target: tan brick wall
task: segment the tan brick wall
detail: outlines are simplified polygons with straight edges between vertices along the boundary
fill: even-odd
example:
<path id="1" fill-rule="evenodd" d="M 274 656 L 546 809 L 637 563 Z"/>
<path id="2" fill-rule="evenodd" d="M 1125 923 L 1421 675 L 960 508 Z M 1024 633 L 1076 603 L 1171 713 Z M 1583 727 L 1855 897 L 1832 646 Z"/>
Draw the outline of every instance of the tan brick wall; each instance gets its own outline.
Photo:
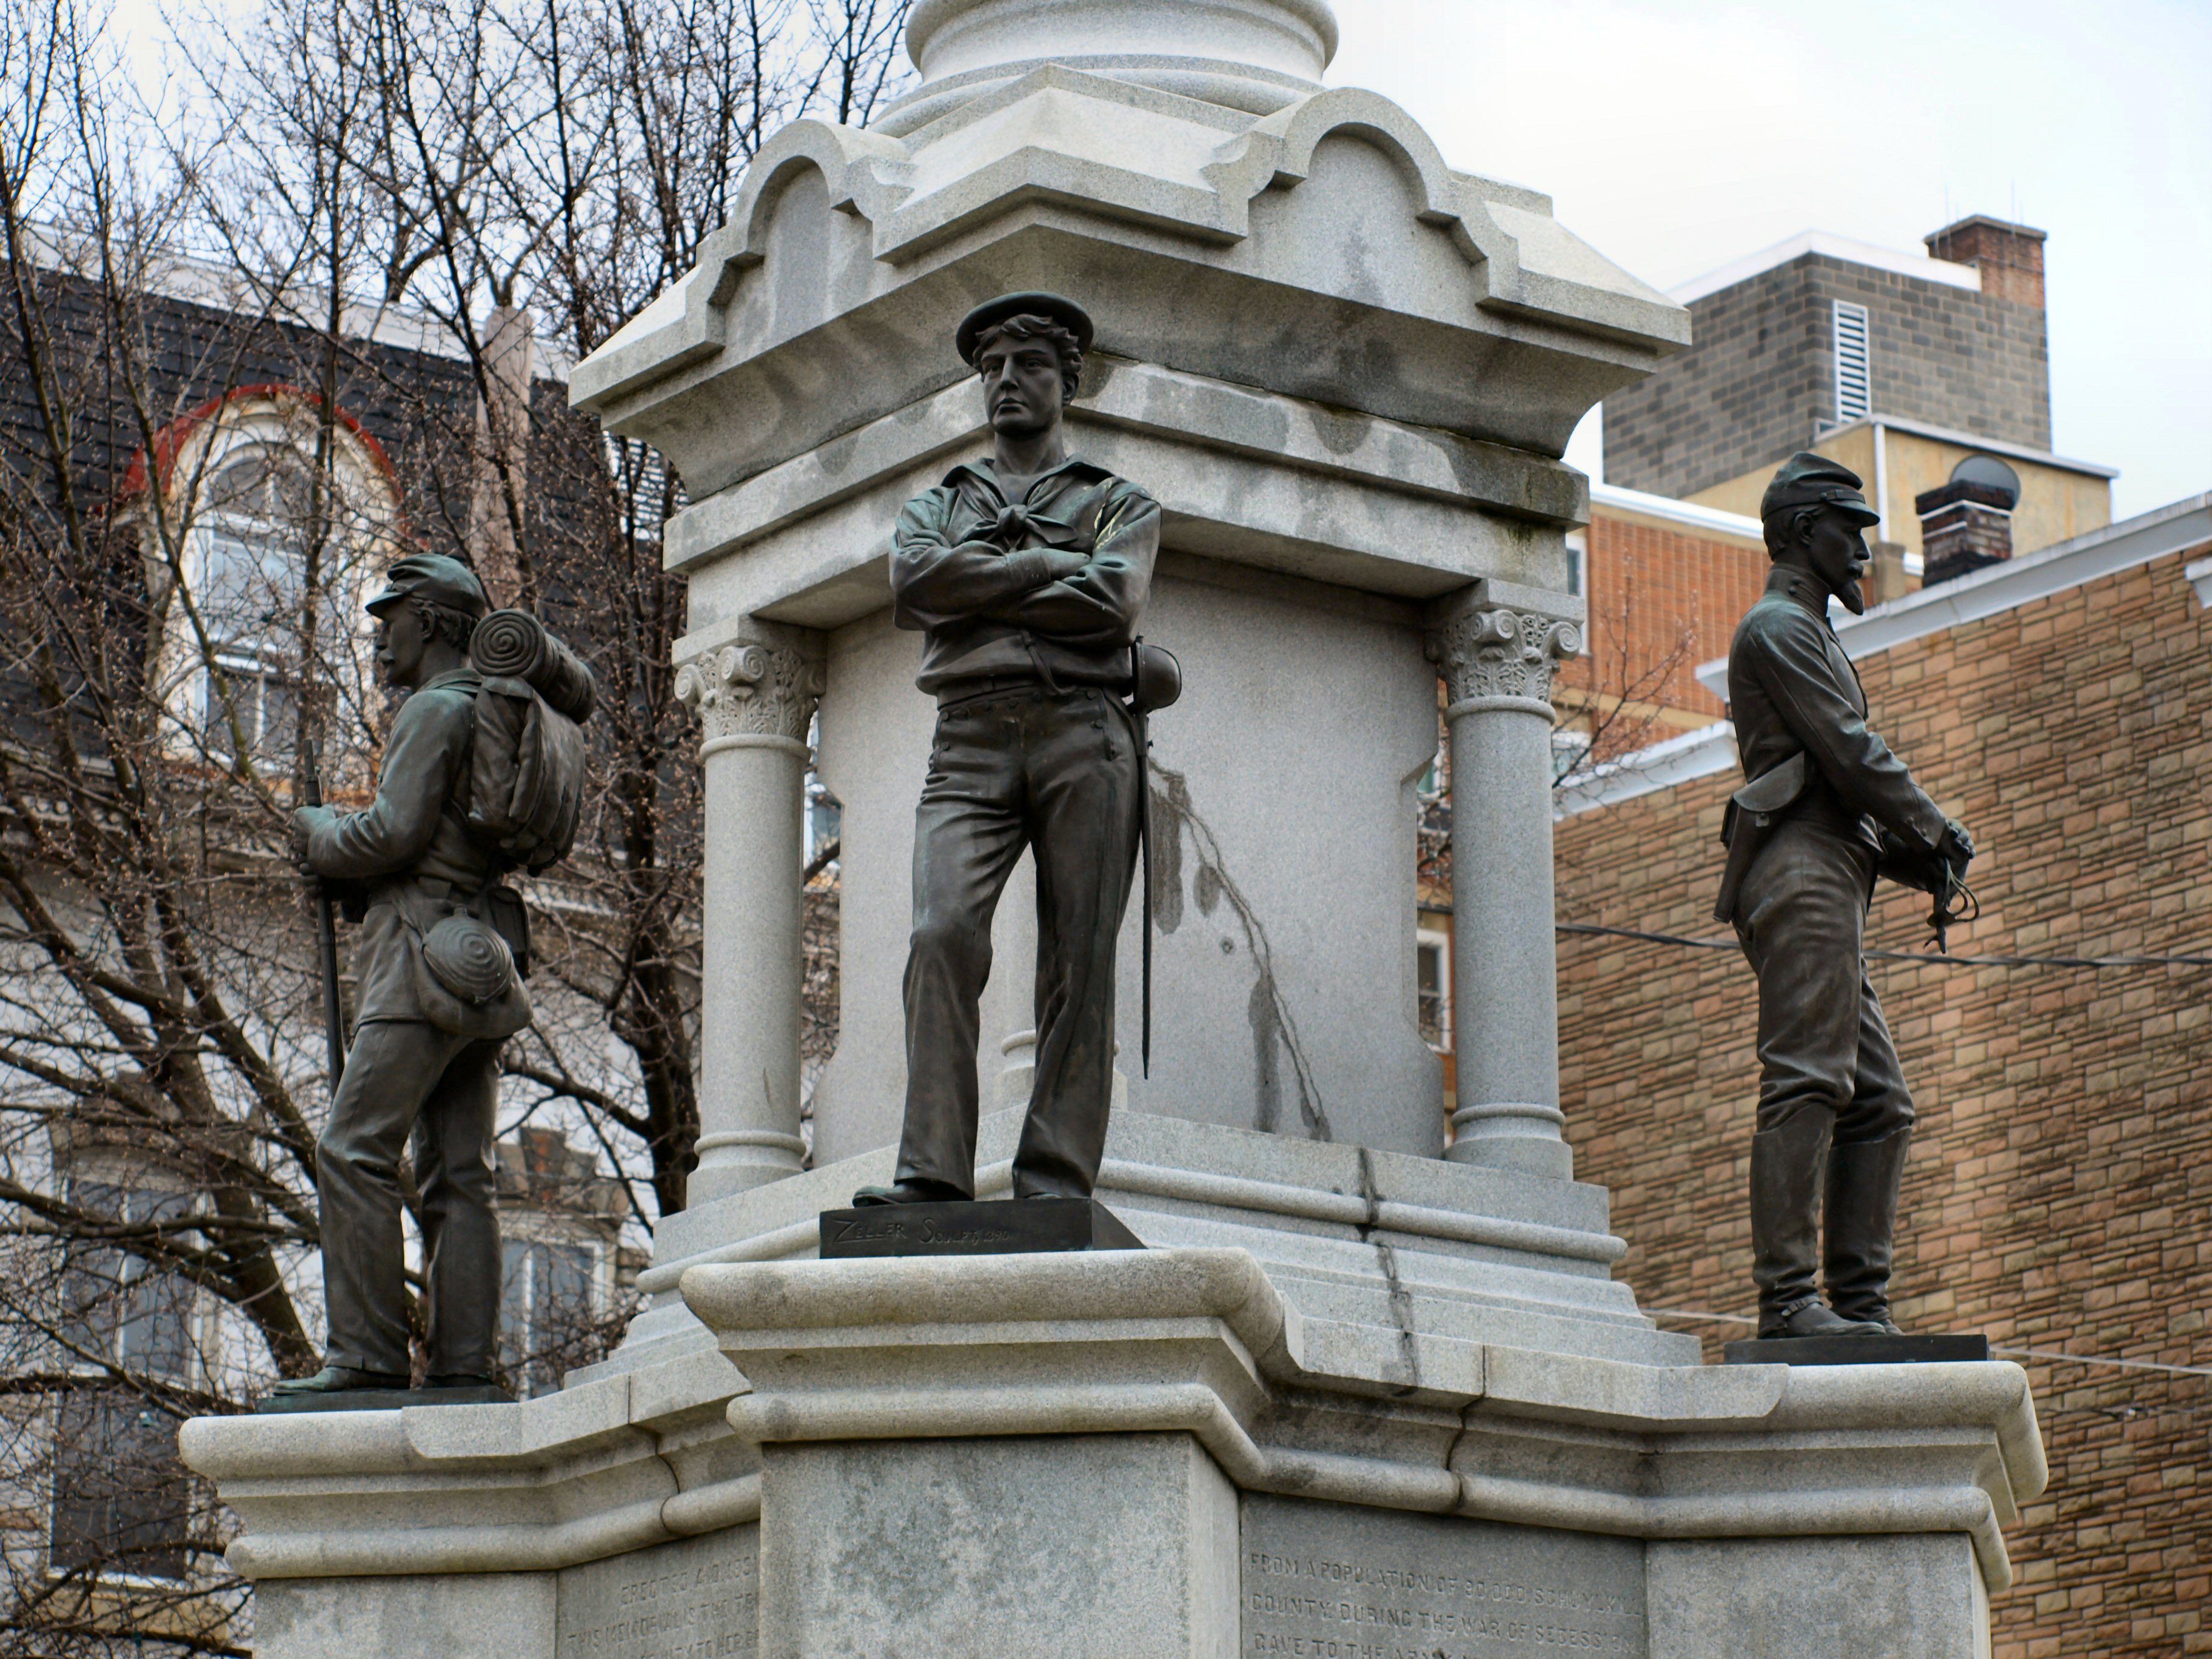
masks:
<path id="1" fill-rule="evenodd" d="M 1896 1281 L 1908 1329 L 1985 1331 L 1995 1344 L 2191 1366 L 2212 1366 L 2212 969 L 2014 970 L 1893 963 L 1874 969 L 1919 1108 Z M 1976 831 L 1984 919 L 1953 939 L 1962 953 L 2177 953 L 2212 948 L 2212 633 L 2179 571 L 2195 550 L 1894 650 L 1860 665 L 1876 720 L 1940 803 Z M 1623 1270 L 1647 1308 L 1752 1311 L 1744 1191 L 1755 1080 L 1753 981 L 1735 954 L 1569 936 L 1560 939 L 1561 1080 L 1578 1176 L 1613 1188 L 1614 1227 L 1632 1245 Z M 2051 1461 L 2051 1486 L 2009 1535 L 2017 1583 L 1994 1604 L 2000 1656 L 2212 1654 L 2212 1401 L 2203 1377 L 2027 1359 Z M 1723 775 L 1565 821 L 1557 830 L 1559 917 L 1711 938 L 1721 805 L 1736 780 Z M 1869 932 L 1876 947 L 1919 948 L 1926 899 L 1886 888 Z M 1717 1343 L 1741 1328 L 1668 1321 Z"/>

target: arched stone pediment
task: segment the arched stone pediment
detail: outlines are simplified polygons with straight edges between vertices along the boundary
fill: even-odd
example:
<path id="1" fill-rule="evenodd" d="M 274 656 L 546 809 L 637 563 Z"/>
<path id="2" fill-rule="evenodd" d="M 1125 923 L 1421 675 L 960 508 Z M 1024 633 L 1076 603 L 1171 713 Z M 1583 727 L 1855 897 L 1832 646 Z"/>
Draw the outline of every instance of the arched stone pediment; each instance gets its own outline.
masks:
<path id="1" fill-rule="evenodd" d="M 944 389 L 962 373 L 945 344 L 951 319 L 981 299 L 1011 288 L 1054 287 L 1093 307 L 1103 352 L 1555 455 L 1589 406 L 1686 341 L 1686 314 L 1558 226 L 1542 195 L 1451 168 L 1413 118 L 1379 94 L 1317 85 L 1326 55 L 1298 8 L 1272 0 L 1223 0 L 1206 13 L 1226 33 L 1309 40 L 1300 72 L 1251 61 L 1284 81 L 1287 99 L 1265 112 L 1187 93 L 1114 45 L 1126 21 L 1033 0 L 963 0 L 920 16 L 988 33 L 1000 44 L 917 90 L 919 124 L 869 131 L 813 120 L 793 123 L 757 155 L 727 224 L 708 241 L 698 269 L 578 367 L 571 394 L 622 432 L 659 447 L 700 492 L 710 493 Z M 1072 60 L 1035 62 L 1008 18 L 1050 13 Z M 1394 365 L 1380 374 L 1345 344 L 1354 335 Z"/>

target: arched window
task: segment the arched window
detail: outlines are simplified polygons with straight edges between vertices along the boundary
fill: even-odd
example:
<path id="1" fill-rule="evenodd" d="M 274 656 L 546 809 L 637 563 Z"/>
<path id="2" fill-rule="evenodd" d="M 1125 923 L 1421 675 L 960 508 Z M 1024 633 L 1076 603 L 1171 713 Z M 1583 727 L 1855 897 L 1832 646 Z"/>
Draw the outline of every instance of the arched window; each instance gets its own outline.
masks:
<path id="1" fill-rule="evenodd" d="M 325 433 L 318 399 L 288 386 L 250 386 L 197 409 L 162 434 L 162 514 L 138 506 L 156 614 L 155 659 L 178 751 L 226 768 L 242 759 L 263 773 L 290 773 L 304 706 L 312 696 L 326 747 L 343 750 L 368 729 L 376 699 L 368 647 L 373 630 L 361 607 L 377 574 L 403 550 L 397 482 L 380 447 L 343 412 Z"/>
<path id="2" fill-rule="evenodd" d="M 307 571 L 303 544 L 312 538 L 313 479 L 309 466 L 288 445 L 256 444 L 245 447 L 206 483 L 198 534 L 197 598 L 211 658 L 197 678 L 198 729 L 212 753 L 228 757 L 237 740 L 261 766 L 289 763 L 297 734 L 302 678 L 311 664 L 301 660 Z"/>

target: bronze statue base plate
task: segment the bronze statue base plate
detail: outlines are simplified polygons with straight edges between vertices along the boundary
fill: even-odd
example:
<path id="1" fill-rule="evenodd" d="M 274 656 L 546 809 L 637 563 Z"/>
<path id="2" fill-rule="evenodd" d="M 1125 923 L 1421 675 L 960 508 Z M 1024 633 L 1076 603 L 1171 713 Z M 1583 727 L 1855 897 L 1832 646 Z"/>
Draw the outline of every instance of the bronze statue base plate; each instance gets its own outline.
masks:
<path id="1" fill-rule="evenodd" d="M 1735 1340 L 1723 1346 L 1724 1363 L 1731 1364 L 1777 1364 L 1814 1365 L 1875 1364 L 1987 1361 L 1990 1357 L 1987 1337 L 1980 1334 L 1832 1336 Z"/>
<path id="2" fill-rule="evenodd" d="M 881 1206 L 823 1212 L 820 1217 L 820 1255 L 823 1260 L 1143 1249 L 1142 1242 L 1097 1200 L 1035 1199 L 984 1201 L 965 1200 Z"/>
<path id="3" fill-rule="evenodd" d="M 358 1389 L 315 1395 L 269 1395 L 254 1407 L 255 1414 L 393 1410 L 409 1407 L 514 1402 L 514 1396 L 494 1385 L 477 1387 L 394 1389 Z"/>

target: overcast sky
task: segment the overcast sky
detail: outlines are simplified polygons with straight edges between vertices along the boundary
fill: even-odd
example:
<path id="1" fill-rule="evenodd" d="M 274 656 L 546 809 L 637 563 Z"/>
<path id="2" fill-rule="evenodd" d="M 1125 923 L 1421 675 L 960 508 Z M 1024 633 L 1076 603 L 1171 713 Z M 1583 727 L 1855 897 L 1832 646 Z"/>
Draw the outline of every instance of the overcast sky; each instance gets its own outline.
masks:
<path id="1" fill-rule="evenodd" d="M 1559 221 L 1641 278 L 1663 289 L 1809 228 L 1917 252 L 1925 234 L 1971 212 L 2018 219 L 2045 230 L 2055 450 L 2118 467 L 2116 517 L 2212 489 L 2212 0 L 1332 0 L 1343 36 L 1328 81 L 1383 92 L 1422 122 L 1455 167 L 1505 178 L 1551 193 Z M 1570 456 L 1596 475 L 1595 422 L 1587 422 Z"/>
<path id="2" fill-rule="evenodd" d="M 2212 0 L 1333 0 L 1343 35 L 1330 82 L 1364 85 L 1392 97 L 1426 126 L 1451 164 L 1547 191 L 1563 222 L 1645 281 L 1664 289 L 1810 228 L 1906 250 L 1949 220 L 1979 211 L 2046 229 L 2054 436 L 2058 453 L 2117 466 L 2115 510 L 2124 517 L 2212 488 Z M 158 78 L 163 0 L 118 0 L 143 79 Z M 1569 455 L 1597 475 L 1595 419 L 1586 422 Z"/>

